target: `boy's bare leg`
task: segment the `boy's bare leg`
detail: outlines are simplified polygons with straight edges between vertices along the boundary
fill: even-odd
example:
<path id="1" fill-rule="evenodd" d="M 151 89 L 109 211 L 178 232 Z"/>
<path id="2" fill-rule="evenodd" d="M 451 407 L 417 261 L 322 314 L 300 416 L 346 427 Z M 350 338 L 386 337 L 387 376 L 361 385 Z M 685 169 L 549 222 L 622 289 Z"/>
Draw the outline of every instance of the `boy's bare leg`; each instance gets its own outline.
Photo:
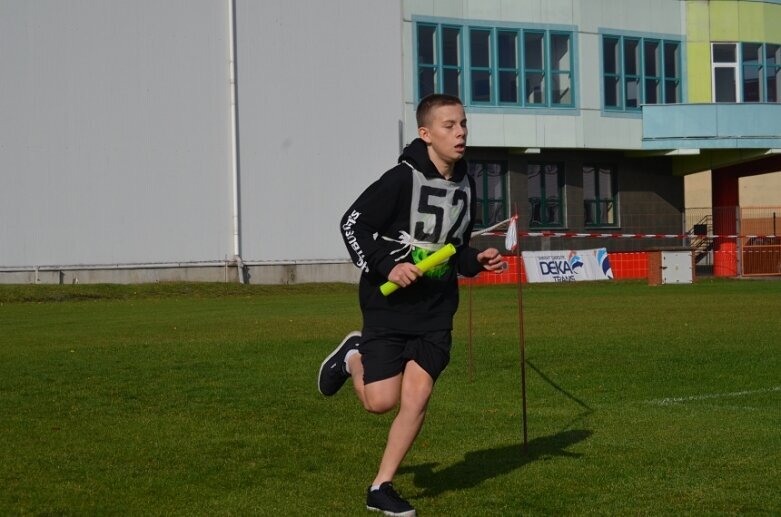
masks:
<path id="1" fill-rule="evenodd" d="M 350 371 L 350 375 L 352 379 L 355 392 L 362 404 L 366 407 L 364 396 L 364 388 L 363 375 L 364 371 L 361 359 L 361 353 L 357 353 L 350 356 L 347 360 Z"/>
<path id="2" fill-rule="evenodd" d="M 398 404 L 401 394 L 401 384 L 402 374 L 390 378 L 371 383 L 367 389 L 363 381 L 364 371 L 360 353 L 352 355 L 348 360 L 352 379 L 355 392 L 365 409 L 370 412 L 380 414 L 388 412 Z"/>
<path id="3" fill-rule="evenodd" d="M 391 378 L 365 385 L 363 381 L 363 367 L 358 353 L 348 358 L 355 391 L 359 399 L 367 410 L 376 413 L 384 413 L 395 407 L 400 400 L 399 411 L 391 425 L 386 446 L 377 476 L 372 484 L 377 485 L 383 482 L 392 480 L 399 466 L 412 445 L 422 426 L 434 382 L 430 375 L 414 361 L 408 361 L 404 373 Z"/>
<path id="4" fill-rule="evenodd" d="M 415 362 L 410 360 L 406 365 L 401 384 L 401 399 L 398 413 L 393 422 L 390 429 L 387 443 L 378 472 L 373 485 L 392 480 L 400 464 L 411 447 L 423 424 L 428 403 L 433 387 L 434 382 L 430 375 Z"/>

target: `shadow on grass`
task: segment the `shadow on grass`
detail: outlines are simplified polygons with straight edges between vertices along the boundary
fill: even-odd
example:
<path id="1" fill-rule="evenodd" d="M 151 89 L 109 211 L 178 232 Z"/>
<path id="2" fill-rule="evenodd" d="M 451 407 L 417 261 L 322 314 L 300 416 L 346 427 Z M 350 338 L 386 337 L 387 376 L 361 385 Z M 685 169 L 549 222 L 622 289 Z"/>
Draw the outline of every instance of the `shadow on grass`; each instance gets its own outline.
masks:
<path id="1" fill-rule="evenodd" d="M 554 381 L 530 361 L 526 360 L 526 364 L 540 376 L 543 380 L 557 391 L 583 408 L 590 413 L 594 410 L 583 401 L 566 390 Z"/>
<path id="2" fill-rule="evenodd" d="M 579 405 L 584 410 L 564 426 L 563 430 L 569 429 L 581 420 L 589 416 L 594 413 L 594 409 L 590 407 L 587 403 L 577 397 L 565 389 L 554 381 L 530 361 L 526 361 L 526 364 L 540 376 L 540 378 L 565 397 Z"/>
<path id="3" fill-rule="evenodd" d="M 398 474 L 412 473 L 414 486 L 423 489 L 418 497 L 434 497 L 447 491 L 472 488 L 487 480 L 513 471 L 527 464 L 544 458 L 555 457 L 579 458 L 582 454 L 567 452 L 567 448 L 590 437 L 593 433 L 587 430 L 566 430 L 553 435 L 533 439 L 528 442 L 528 454 L 524 454 L 522 444 L 494 448 L 466 453 L 463 460 L 436 472 L 437 462 L 399 468 Z"/>

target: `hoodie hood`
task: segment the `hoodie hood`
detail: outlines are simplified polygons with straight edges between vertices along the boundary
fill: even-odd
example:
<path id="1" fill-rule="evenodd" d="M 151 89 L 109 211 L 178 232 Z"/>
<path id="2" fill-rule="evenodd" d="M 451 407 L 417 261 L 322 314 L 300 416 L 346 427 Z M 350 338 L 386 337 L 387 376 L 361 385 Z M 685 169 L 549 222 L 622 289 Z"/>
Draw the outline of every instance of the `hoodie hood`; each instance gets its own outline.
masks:
<path id="1" fill-rule="evenodd" d="M 427 144 L 421 138 L 417 138 L 404 148 L 398 160 L 400 163 L 405 161 L 429 178 L 442 178 L 442 176 L 428 156 Z M 466 160 L 462 159 L 455 163 L 453 174 L 451 181 L 460 182 L 463 178 L 467 171 L 467 167 Z"/>

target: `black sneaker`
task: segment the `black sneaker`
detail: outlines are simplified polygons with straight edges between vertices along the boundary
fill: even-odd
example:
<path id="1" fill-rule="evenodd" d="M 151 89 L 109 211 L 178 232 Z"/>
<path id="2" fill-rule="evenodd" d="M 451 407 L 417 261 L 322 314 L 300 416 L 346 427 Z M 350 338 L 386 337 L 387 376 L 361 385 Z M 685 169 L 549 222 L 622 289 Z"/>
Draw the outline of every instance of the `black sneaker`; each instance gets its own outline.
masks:
<path id="1" fill-rule="evenodd" d="M 385 482 L 380 485 L 378 490 L 372 491 L 370 486 L 367 493 L 367 501 L 366 505 L 368 510 L 377 511 L 389 516 L 406 517 L 412 517 L 416 516 L 416 510 L 395 491 L 391 482 Z"/>
<path id="2" fill-rule="evenodd" d="M 323 395 L 330 396 L 338 392 L 342 386 L 350 376 L 345 369 L 344 360 L 348 351 L 352 349 L 357 349 L 360 342 L 361 332 L 355 331 L 347 335 L 331 354 L 322 362 L 318 375 L 318 389 Z"/>

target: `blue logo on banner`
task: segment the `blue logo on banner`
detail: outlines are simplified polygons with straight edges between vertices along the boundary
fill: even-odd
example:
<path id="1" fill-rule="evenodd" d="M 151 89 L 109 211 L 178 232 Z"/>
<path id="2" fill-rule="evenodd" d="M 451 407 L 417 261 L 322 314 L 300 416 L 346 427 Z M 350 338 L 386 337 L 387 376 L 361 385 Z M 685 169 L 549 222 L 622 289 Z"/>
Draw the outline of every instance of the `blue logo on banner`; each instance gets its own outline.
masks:
<path id="1" fill-rule="evenodd" d="M 576 268 L 580 267 L 581 269 L 584 265 L 581 258 L 575 251 L 571 251 L 568 259 L 572 272 L 575 273 Z"/>
<path id="2" fill-rule="evenodd" d="M 613 275 L 607 251 L 603 248 L 598 251 L 597 258 L 603 273 L 607 279 L 613 279 Z"/>

